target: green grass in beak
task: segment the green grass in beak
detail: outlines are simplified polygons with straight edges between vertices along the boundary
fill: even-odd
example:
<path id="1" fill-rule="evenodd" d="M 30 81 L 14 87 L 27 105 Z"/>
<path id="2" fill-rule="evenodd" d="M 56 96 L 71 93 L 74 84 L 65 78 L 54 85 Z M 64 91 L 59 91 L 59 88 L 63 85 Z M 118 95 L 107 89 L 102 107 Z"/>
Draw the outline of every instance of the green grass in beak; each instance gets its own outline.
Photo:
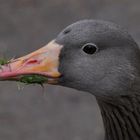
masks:
<path id="1" fill-rule="evenodd" d="M 38 84 L 42 85 L 42 84 L 47 82 L 49 80 L 45 77 L 40 75 L 24 75 L 26 76 L 21 76 L 19 81 L 26 84 Z"/>
<path id="2" fill-rule="evenodd" d="M 49 80 L 45 77 L 41 75 L 24 75 L 19 77 L 19 82 L 21 82 L 27 84 L 38 84 L 42 85 L 48 81 Z M 0 59 L 0 69 L 2 65 L 5 65 L 9 63 L 10 61 L 6 59 Z"/>
<path id="3" fill-rule="evenodd" d="M 4 65 L 9 63 L 9 60 L 5 59 L 0 59 L 0 65 Z"/>

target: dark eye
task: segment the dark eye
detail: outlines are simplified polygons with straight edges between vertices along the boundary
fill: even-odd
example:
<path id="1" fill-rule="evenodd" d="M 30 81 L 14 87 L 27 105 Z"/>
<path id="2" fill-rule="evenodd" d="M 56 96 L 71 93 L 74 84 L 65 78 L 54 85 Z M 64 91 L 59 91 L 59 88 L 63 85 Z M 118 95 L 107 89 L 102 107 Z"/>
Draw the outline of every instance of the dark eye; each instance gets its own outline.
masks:
<path id="1" fill-rule="evenodd" d="M 88 44 L 85 44 L 82 48 L 83 51 L 88 54 L 95 54 L 93 53 L 97 52 L 98 49 L 96 45 L 91 43 L 86 43 Z"/>

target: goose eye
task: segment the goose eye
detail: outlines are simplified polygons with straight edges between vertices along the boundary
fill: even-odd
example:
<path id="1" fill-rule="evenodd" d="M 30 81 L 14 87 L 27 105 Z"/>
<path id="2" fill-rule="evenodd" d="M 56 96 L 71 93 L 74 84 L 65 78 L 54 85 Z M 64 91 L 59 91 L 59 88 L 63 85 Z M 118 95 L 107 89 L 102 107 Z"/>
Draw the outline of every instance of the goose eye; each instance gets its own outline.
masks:
<path id="1" fill-rule="evenodd" d="M 89 44 L 85 44 L 82 48 L 83 51 L 88 54 L 95 54 L 93 53 L 97 52 L 98 49 L 96 45 L 91 43 L 87 43 Z"/>

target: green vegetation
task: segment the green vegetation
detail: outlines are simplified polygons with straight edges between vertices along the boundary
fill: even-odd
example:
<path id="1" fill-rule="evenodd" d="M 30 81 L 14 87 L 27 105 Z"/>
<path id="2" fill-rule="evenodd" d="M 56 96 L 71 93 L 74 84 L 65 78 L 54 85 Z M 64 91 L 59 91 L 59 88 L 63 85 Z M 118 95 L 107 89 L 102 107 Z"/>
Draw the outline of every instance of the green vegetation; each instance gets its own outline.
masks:
<path id="1" fill-rule="evenodd" d="M 21 76 L 19 79 L 20 82 L 27 84 L 38 84 L 42 85 L 42 84 L 47 82 L 49 80 L 45 77 L 40 75 L 24 75 L 26 76 Z"/>
<path id="2" fill-rule="evenodd" d="M 9 60 L 5 59 L 0 59 L 0 65 L 4 65 L 9 63 Z"/>

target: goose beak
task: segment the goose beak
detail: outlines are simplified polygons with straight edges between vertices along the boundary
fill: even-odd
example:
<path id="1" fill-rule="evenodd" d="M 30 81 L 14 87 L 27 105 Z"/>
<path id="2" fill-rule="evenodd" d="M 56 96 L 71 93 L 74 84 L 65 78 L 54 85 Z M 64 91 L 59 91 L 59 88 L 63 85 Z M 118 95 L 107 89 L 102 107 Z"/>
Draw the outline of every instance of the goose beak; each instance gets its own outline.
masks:
<path id="1" fill-rule="evenodd" d="M 0 68 L 0 80 L 18 80 L 19 77 L 23 75 L 35 74 L 44 76 L 49 78 L 56 79 L 60 77 L 62 75 L 58 72 L 59 62 L 59 55 L 62 48 L 62 45 L 57 44 L 55 41 L 56 40 L 53 40 L 45 46 L 40 49 L 25 56 L 18 58 L 14 60 L 11 60 L 8 64 L 4 65 Z"/>

